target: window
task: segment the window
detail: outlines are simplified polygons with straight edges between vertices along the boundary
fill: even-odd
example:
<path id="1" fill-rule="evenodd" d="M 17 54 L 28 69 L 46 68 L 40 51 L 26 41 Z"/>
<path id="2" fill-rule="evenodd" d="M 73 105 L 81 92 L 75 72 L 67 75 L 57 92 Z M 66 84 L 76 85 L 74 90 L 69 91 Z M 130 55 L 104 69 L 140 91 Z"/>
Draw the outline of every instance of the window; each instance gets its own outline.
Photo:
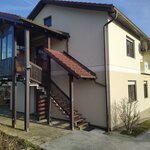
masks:
<path id="1" fill-rule="evenodd" d="M 0 60 L 1 59 L 3 59 L 1 60 L 12 57 L 13 42 L 13 33 L 12 35 L 13 31 L 12 33 L 12 27 L 8 28 L 1 36 L 0 38 L 0 42 L 1 50 L 0 48 L 1 54 Z"/>
<path id="2" fill-rule="evenodd" d="M 48 27 L 52 26 L 52 17 L 50 16 L 44 19 L 44 25 L 48 26 Z"/>
<path id="3" fill-rule="evenodd" d="M 127 37 L 126 41 L 127 49 L 127 56 L 134 58 L 135 58 L 135 53 L 134 44 L 134 40 L 130 39 L 132 38 Z"/>
<path id="4" fill-rule="evenodd" d="M 7 47 L 7 41 L 6 36 L 5 34 L 2 38 L 2 59 L 6 59 L 7 55 L 6 57 Z"/>
<path id="5" fill-rule="evenodd" d="M 12 56 L 13 42 L 12 43 L 13 39 L 12 30 L 13 29 L 9 28 L 7 38 L 7 58 L 13 57 Z"/>
<path id="6" fill-rule="evenodd" d="M 136 81 L 128 81 L 128 89 L 129 101 L 131 102 L 136 100 Z"/>
<path id="7" fill-rule="evenodd" d="M 146 81 L 144 81 L 144 98 L 147 98 L 148 96 L 148 82 Z"/>

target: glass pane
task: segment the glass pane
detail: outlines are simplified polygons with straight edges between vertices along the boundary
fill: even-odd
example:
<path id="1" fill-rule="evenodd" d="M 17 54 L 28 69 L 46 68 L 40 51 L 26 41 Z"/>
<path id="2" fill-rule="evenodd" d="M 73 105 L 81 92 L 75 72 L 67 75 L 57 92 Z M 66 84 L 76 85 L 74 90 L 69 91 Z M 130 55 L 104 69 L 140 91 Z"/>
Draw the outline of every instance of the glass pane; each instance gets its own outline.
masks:
<path id="1" fill-rule="evenodd" d="M 7 40 L 7 55 L 8 59 L 10 57 L 12 57 L 12 50 L 13 46 L 12 48 L 13 44 L 12 41 L 13 35 L 12 37 L 12 32 L 9 32 Z"/>
<path id="2" fill-rule="evenodd" d="M 44 21 L 44 25 L 49 26 L 47 27 L 52 26 L 52 21 L 51 17 L 47 17 L 49 18 L 45 18 Z"/>
<path id="3" fill-rule="evenodd" d="M 0 61 L 2 56 L 1 55 L 2 54 L 2 50 L 1 50 L 1 42 L 2 42 L 2 39 L 0 35 Z M 1 35 L 1 34 L 0 34 Z"/>
<path id="4" fill-rule="evenodd" d="M 2 59 L 6 59 L 6 43 L 7 45 L 6 41 L 6 37 L 5 35 L 2 39 Z"/>

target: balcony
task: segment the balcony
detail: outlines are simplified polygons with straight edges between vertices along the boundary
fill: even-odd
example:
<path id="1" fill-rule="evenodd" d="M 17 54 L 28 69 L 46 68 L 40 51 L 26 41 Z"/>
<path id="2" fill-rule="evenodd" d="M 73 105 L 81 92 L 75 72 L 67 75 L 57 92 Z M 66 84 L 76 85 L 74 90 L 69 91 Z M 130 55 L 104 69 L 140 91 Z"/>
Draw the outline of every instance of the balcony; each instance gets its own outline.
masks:
<path id="1" fill-rule="evenodd" d="M 6 58 L 8 59 L 2 60 L 0 62 L 0 78 L 11 78 L 12 74 L 12 58 Z M 35 64 L 31 62 L 30 63 L 31 66 L 30 71 L 30 79 L 35 82 L 41 84 L 42 82 L 42 68 Z M 19 58 L 17 58 L 16 61 L 16 71 L 17 73 L 22 75 L 23 77 L 25 74 L 24 60 Z"/>

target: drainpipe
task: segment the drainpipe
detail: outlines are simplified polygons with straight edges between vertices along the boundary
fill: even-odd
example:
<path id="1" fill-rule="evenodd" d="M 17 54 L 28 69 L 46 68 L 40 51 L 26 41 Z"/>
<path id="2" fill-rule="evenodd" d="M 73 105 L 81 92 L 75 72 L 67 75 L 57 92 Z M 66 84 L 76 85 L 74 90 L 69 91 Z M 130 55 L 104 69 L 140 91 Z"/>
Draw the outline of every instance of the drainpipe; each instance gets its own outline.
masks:
<path id="1" fill-rule="evenodd" d="M 103 26 L 103 30 L 104 46 L 104 58 L 105 74 L 105 83 L 106 87 L 105 85 L 106 89 L 105 91 L 106 97 L 106 116 L 107 132 L 110 132 L 110 110 L 109 112 L 110 108 L 110 88 L 109 73 L 109 65 L 108 67 L 109 62 L 109 58 L 108 45 L 107 30 L 108 32 L 107 28 L 110 23 L 117 19 L 118 15 L 118 11 L 116 9 L 115 12 L 115 17 L 108 22 Z"/>

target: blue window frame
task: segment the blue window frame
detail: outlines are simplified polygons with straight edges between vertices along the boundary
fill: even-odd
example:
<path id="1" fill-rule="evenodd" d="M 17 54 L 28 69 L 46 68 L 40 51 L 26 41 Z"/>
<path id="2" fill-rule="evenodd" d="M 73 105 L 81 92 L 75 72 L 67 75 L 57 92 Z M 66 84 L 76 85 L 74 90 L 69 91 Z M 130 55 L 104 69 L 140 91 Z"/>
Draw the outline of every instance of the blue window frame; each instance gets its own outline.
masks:
<path id="1" fill-rule="evenodd" d="M 52 26 L 52 17 L 50 16 L 44 19 L 44 25 L 48 26 L 48 27 Z"/>
<path id="2" fill-rule="evenodd" d="M 12 56 L 13 42 L 12 28 L 9 28 L 7 38 L 7 58 L 13 57 Z"/>
<path id="3" fill-rule="evenodd" d="M 4 31 L 3 35 L 1 32 L 0 41 L 0 51 L 1 55 L 0 53 L 0 59 L 3 59 L 1 60 L 6 59 L 12 57 L 13 42 L 13 36 L 12 27 L 9 28 L 5 31 Z"/>
<path id="4" fill-rule="evenodd" d="M 6 35 L 3 35 L 2 40 L 2 60 L 7 58 L 7 39 Z"/>

